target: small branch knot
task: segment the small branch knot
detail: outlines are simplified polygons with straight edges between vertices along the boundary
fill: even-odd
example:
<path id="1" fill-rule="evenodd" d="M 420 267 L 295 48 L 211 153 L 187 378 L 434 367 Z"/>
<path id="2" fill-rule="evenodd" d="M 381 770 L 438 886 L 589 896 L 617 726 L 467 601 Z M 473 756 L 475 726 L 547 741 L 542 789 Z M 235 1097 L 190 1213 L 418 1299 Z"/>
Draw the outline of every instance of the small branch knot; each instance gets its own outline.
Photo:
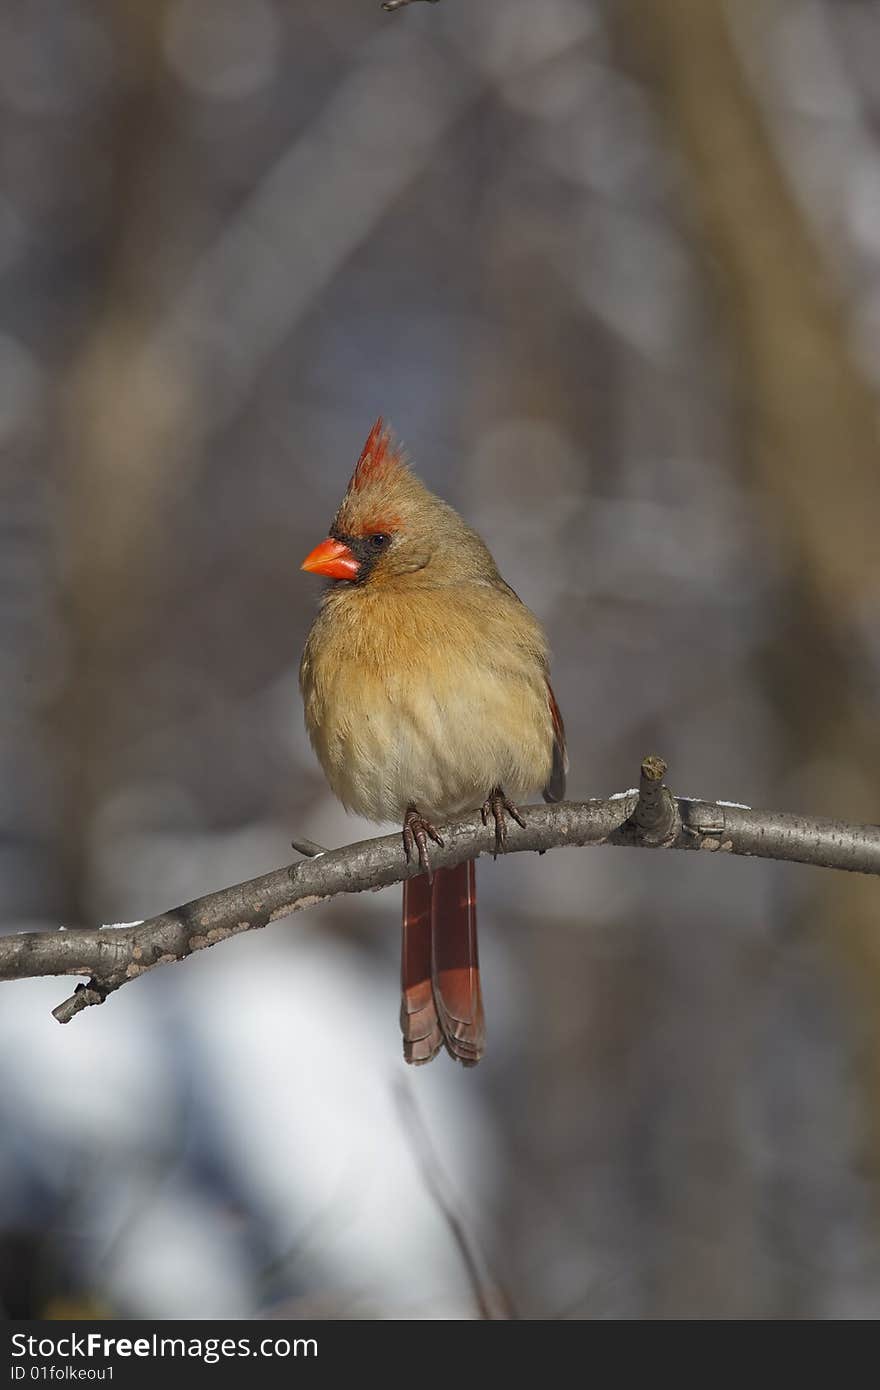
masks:
<path id="1" fill-rule="evenodd" d="M 630 824 L 643 844 L 656 847 L 671 844 L 677 836 L 680 826 L 678 809 L 676 801 L 662 780 L 667 770 L 667 763 L 658 755 L 647 755 L 641 763 L 638 801 L 630 819 Z"/>

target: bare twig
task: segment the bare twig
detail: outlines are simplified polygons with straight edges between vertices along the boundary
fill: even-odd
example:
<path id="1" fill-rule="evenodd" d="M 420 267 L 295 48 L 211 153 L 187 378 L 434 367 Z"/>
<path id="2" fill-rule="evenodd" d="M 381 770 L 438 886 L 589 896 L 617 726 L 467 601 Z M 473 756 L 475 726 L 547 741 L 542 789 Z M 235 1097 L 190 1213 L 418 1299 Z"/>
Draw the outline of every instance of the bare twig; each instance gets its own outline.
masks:
<path id="1" fill-rule="evenodd" d="M 411 0 L 383 0 L 382 8 L 388 12 L 393 12 L 414 2 Z M 437 3 L 439 0 L 427 0 L 428 3 Z"/>
<path id="2" fill-rule="evenodd" d="M 460 1253 L 472 1290 L 479 1315 L 482 1320 L 516 1319 L 516 1314 L 509 1296 L 496 1279 L 494 1289 L 488 1286 L 482 1271 L 485 1261 L 474 1246 L 467 1233 L 465 1221 L 450 1190 L 412 1092 L 408 1084 L 399 1081 L 393 1089 L 403 1125 L 427 1190 L 437 1206 Z M 495 1312 L 492 1305 L 497 1302 L 503 1305 L 503 1311 Z"/>
<path id="3" fill-rule="evenodd" d="M 291 847 L 306 858 L 315 858 L 319 857 L 327 852 L 326 848 L 310 840 L 303 838 L 291 839 Z"/>
<path id="4" fill-rule="evenodd" d="M 418 863 L 407 864 L 399 833 L 346 846 L 213 893 L 141 923 L 94 930 L 22 933 L 0 937 L 0 980 L 69 974 L 90 977 L 53 1012 L 59 1022 L 67 1023 L 82 1009 L 103 1002 L 107 995 L 156 966 L 182 960 L 194 952 L 342 894 L 379 889 L 419 873 Z M 504 852 L 543 851 L 557 847 L 603 845 L 700 850 L 786 861 L 880 876 L 880 827 L 753 809 L 742 805 L 673 797 L 662 784 L 662 759 L 646 759 L 642 766 L 642 788 L 606 799 L 527 808 L 525 828 L 510 825 Z M 477 816 L 443 827 L 444 845 L 432 847 L 432 861 L 437 868 L 496 853 L 494 826 L 485 828 Z"/>

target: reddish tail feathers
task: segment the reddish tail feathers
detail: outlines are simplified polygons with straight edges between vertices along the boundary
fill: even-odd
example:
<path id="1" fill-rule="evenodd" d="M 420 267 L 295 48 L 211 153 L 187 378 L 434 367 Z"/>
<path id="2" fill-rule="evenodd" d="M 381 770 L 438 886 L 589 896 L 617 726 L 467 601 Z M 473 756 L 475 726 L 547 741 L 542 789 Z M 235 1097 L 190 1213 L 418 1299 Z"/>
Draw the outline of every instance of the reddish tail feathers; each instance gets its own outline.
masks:
<path id="1" fill-rule="evenodd" d="M 475 865 L 472 860 L 455 867 L 435 869 L 431 885 L 424 873 L 403 883 L 403 927 L 401 981 L 401 1020 L 405 1061 L 415 1064 L 427 1063 L 445 1045 L 450 1055 L 467 1066 L 476 1065 L 484 1051 L 485 1033 L 477 944 Z"/>
<path id="2" fill-rule="evenodd" d="M 443 1041 L 432 989 L 432 888 L 425 873 L 403 882 L 403 928 L 401 958 L 401 1002 L 400 1021 L 404 1042 L 404 1058 L 409 1063 L 420 1064 L 430 1061 L 442 1047 Z"/>

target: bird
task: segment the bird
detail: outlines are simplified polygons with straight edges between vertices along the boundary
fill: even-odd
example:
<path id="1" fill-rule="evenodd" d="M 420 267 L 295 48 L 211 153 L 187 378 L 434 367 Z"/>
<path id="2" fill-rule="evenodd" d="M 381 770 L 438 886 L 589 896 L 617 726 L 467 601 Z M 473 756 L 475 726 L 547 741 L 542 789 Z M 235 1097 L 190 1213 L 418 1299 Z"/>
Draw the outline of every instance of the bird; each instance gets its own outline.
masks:
<path id="1" fill-rule="evenodd" d="M 400 823 L 407 862 L 417 855 L 419 872 L 403 882 L 400 1016 L 404 1059 L 415 1066 L 429 1062 L 442 1050 L 467 1067 L 477 1064 L 485 1050 L 485 1022 L 477 943 L 475 861 L 450 867 L 431 865 L 431 843 L 445 845 L 438 825 L 474 811 L 495 828 L 495 856 L 506 847 L 508 817 L 525 827 L 518 803 L 539 788 L 551 803 L 563 799 L 568 762 L 563 721 L 550 683 L 548 645 L 540 623 L 502 577 L 484 541 L 447 502 L 427 490 L 381 417 L 372 426 L 327 537 L 307 555 L 300 568 L 329 579 L 300 661 L 300 686 L 308 735 L 331 789 L 347 810 L 373 821 Z"/>

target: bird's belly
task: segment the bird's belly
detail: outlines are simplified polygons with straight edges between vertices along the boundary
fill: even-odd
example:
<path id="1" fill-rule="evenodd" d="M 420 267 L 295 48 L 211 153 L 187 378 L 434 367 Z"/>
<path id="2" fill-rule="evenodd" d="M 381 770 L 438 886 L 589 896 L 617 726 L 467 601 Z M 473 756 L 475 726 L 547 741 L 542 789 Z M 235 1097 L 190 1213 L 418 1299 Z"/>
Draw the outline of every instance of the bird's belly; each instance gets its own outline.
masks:
<path id="1" fill-rule="evenodd" d="M 315 747 L 333 789 L 349 809 L 372 820 L 401 820 L 410 804 L 431 818 L 443 819 L 478 808 L 499 783 L 514 800 L 524 798 L 548 779 L 552 758 L 552 731 L 546 699 L 538 685 L 517 676 L 502 678 L 482 672 L 476 677 L 460 676 L 446 688 L 436 681 L 414 681 L 411 673 L 400 678 L 368 679 L 340 674 L 344 689 L 335 689 L 311 726 Z"/>

